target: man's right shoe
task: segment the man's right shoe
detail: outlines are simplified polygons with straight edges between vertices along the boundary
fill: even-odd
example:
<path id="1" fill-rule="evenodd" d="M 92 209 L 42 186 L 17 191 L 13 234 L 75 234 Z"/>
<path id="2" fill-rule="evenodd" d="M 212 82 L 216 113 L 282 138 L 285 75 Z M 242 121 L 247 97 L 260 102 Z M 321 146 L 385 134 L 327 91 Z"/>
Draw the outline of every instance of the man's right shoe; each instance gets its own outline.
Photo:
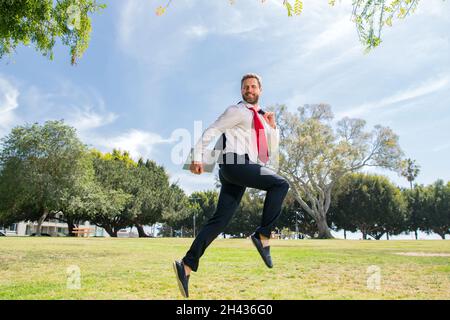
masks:
<path id="1" fill-rule="evenodd" d="M 185 298 L 189 298 L 188 289 L 189 276 L 186 276 L 183 261 L 174 261 L 173 263 L 173 267 L 175 272 L 178 284 L 181 293 Z"/>
<path id="2" fill-rule="evenodd" d="M 262 241 L 258 238 L 256 236 L 254 232 L 250 237 L 253 243 L 257 249 L 263 260 L 268 268 L 272 268 L 274 266 L 273 265 L 270 253 L 270 246 L 263 247 Z"/>

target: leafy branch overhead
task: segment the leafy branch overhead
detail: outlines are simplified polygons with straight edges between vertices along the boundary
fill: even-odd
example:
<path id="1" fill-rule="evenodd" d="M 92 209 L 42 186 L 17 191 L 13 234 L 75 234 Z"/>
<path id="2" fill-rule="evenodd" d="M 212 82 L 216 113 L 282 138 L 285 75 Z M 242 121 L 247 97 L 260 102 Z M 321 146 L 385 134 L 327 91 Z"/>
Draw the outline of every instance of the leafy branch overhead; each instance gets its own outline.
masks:
<path id="1" fill-rule="evenodd" d="M 96 0 L 29 0 L 25 1 L 21 0 L 2 0 L 0 3 L 0 58 L 6 55 L 11 55 L 19 44 L 30 45 L 34 45 L 36 50 L 53 60 L 53 49 L 58 38 L 61 40 L 62 44 L 70 48 L 71 64 L 75 64 L 77 59 L 81 58 L 88 47 L 92 29 L 89 15 L 107 7 L 103 4 L 98 4 Z"/>
<path id="2" fill-rule="evenodd" d="M 352 0 L 353 9 L 352 12 L 352 20 L 355 22 L 360 42 L 364 45 L 367 51 L 378 46 L 381 42 L 381 34 L 384 26 L 392 26 L 394 18 L 403 19 L 409 14 L 414 12 L 420 0 Z M 289 17 L 298 16 L 303 12 L 303 0 L 282 0 L 282 3 L 286 10 Z M 159 16 L 163 15 L 168 7 L 171 1 L 168 1 L 168 4 L 164 7 L 161 6 L 157 8 L 156 13 Z M 334 7 L 336 0 L 328 0 L 329 5 Z M 235 4 L 237 0 L 229 0 L 231 5 Z M 265 4 L 266 0 L 261 0 L 261 3 Z"/>

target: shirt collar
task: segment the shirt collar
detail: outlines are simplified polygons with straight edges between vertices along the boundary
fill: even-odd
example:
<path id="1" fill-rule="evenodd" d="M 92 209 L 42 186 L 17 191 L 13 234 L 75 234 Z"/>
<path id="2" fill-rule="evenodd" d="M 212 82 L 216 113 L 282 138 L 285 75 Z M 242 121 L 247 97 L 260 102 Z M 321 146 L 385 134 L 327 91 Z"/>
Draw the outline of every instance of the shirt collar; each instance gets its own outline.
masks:
<path id="1" fill-rule="evenodd" d="M 238 103 L 238 104 L 242 104 L 246 107 L 248 108 L 252 108 L 256 107 L 256 111 L 259 111 L 261 109 L 259 105 L 257 104 L 258 105 L 254 105 L 244 102 L 245 101 L 241 101 L 239 102 Z"/>

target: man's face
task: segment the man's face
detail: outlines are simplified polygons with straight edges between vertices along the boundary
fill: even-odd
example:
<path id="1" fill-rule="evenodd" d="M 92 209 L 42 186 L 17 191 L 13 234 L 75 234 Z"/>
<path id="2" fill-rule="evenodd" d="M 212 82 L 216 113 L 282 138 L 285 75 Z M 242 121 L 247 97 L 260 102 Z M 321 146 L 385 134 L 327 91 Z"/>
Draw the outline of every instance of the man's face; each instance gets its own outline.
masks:
<path id="1" fill-rule="evenodd" d="M 249 79 L 245 79 L 242 85 L 241 92 L 243 100 L 250 104 L 254 104 L 255 105 L 258 103 L 259 97 L 261 93 L 261 89 L 259 86 L 258 80 L 254 78 L 247 78 Z"/>

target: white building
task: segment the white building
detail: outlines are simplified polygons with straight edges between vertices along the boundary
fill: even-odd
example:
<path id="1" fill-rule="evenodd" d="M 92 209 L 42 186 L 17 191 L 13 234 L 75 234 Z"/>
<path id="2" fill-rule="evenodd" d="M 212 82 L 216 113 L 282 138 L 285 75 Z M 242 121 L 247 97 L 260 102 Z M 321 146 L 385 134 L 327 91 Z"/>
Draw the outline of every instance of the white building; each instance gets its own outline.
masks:
<path id="1" fill-rule="evenodd" d="M 4 232 L 6 236 L 28 236 L 36 232 L 37 228 L 37 221 L 20 221 L 22 222 L 14 223 L 9 226 L 4 226 L 5 228 L 0 228 L 0 231 Z M 42 223 L 41 228 L 41 234 L 48 234 L 51 236 L 67 236 L 69 232 L 68 226 L 66 222 L 61 222 L 57 219 L 48 219 Z M 77 226 L 80 228 L 89 228 L 89 234 L 81 234 L 78 236 L 90 236 L 105 237 L 109 237 L 108 233 L 102 228 L 92 224 L 88 221 L 85 221 Z"/>

